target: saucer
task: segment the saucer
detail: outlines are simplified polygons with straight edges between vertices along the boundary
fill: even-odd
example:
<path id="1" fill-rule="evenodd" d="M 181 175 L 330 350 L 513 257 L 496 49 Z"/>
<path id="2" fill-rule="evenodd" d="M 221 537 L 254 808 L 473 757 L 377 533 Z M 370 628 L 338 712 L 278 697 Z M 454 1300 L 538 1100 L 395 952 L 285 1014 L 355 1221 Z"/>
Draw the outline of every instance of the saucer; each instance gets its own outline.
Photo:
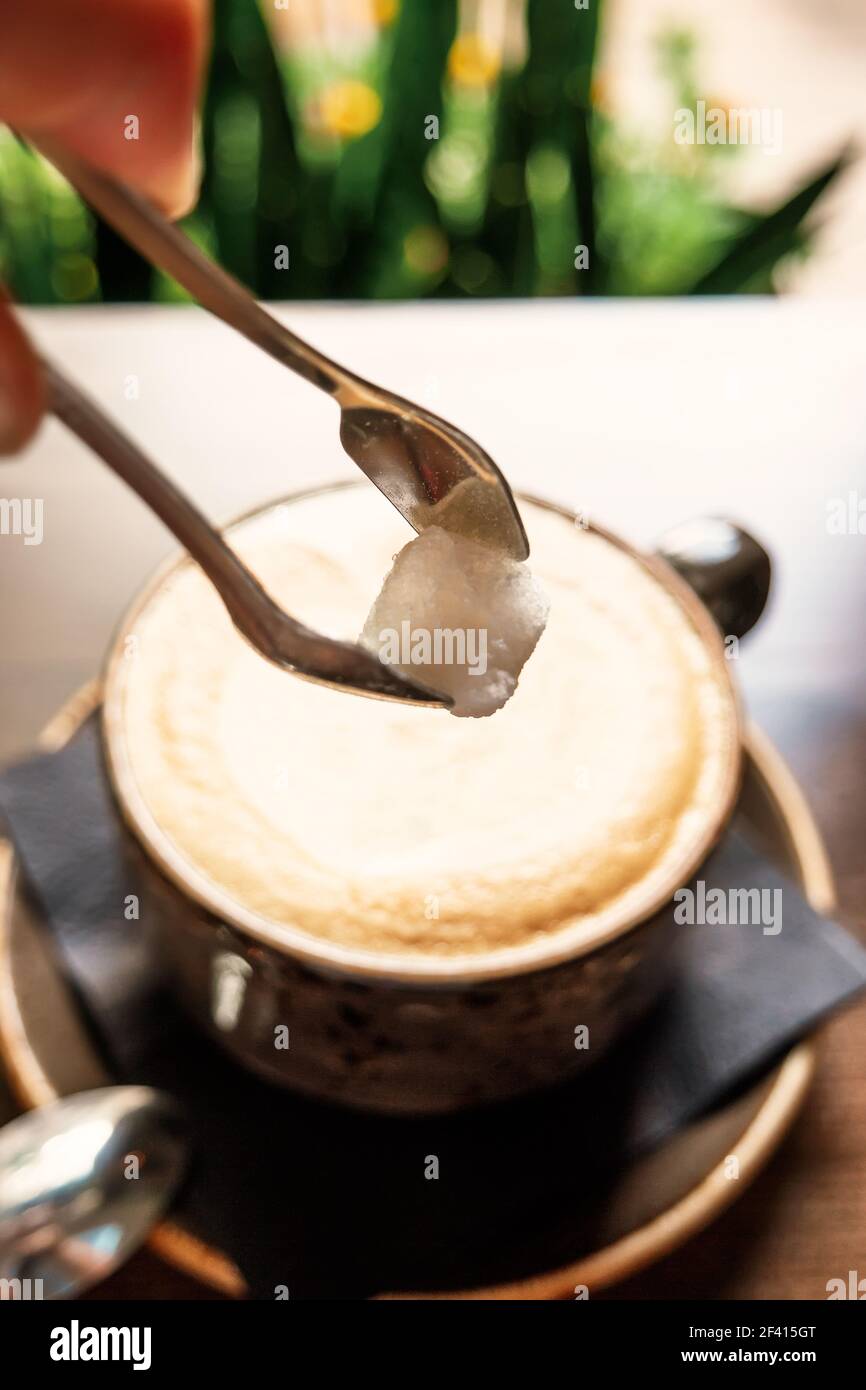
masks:
<path id="1" fill-rule="evenodd" d="M 576 1234 L 574 1248 L 550 1270 L 506 1283 L 419 1297 L 532 1300 L 574 1296 L 575 1286 L 586 1285 L 593 1293 L 634 1274 L 681 1245 L 727 1207 L 761 1169 L 780 1142 L 803 1101 L 815 1067 L 816 1044 L 811 1040 L 799 1043 L 751 1087 L 618 1172 L 607 1191 L 603 1212 L 593 1214 L 591 1241 L 582 1243 Z M 0 1046 L 11 1085 L 25 1109 L 73 1092 L 111 1084 L 112 1079 L 93 1047 L 36 911 L 19 890 L 13 852 L 0 840 Z M 758 729 L 749 730 L 743 787 L 736 814 L 749 837 L 800 885 L 817 912 L 832 912 L 833 889 L 825 851 L 803 796 L 781 758 Z M 238 1267 L 223 1253 L 177 1222 L 167 1221 L 154 1231 L 149 1246 L 162 1258 L 221 1293 L 242 1298 L 246 1289 Z M 99 702 L 99 687 L 92 684 L 72 699 L 46 729 L 39 744 L 46 752 L 63 746 Z M 561 1250 L 569 1213 L 560 1211 L 555 1249 Z M 727 1162 L 734 1155 L 739 1162 L 739 1182 L 730 1181 Z M 512 1242 L 518 1253 L 526 1237 L 515 1229 Z M 403 1292 L 385 1297 L 412 1297 Z"/>

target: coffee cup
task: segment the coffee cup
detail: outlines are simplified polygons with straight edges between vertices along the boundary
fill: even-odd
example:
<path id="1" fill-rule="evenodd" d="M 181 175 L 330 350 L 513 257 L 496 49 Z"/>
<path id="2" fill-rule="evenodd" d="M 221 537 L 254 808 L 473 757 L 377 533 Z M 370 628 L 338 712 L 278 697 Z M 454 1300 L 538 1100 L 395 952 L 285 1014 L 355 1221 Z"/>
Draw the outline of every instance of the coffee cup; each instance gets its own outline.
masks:
<path id="1" fill-rule="evenodd" d="M 553 504 L 522 497 L 534 570 L 551 595 L 551 620 L 510 704 L 488 720 L 454 720 L 444 711 L 400 709 L 300 683 L 244 649 L 204 579 L 188 559 L 172 562 L 151 581 L 119 626 L 106 666 L 102 727 L 111 786 L 147 883 L 167 972 L 188 1011 L 237 1060 L 266 1078 L 322 1100 L 383 1111 L 433 1113 L 504 1099 L 566 1079 L 600 1057 L 651 1006 L 674 966 L 670 900 L 698 871 L 732 817 L 740 782 L 742 720 L 729 659 L 764 607 L 770 564 L 757 542 L 726 521 L 693 522 L 671 533 L 652 556 Z M 403 522 L 371 488 L 355 484 L 297 495 L 239 520 L 227 533 L 278 599 L 320 631 L 339 613 L 370 601 L 363 584 L 395 551 Z"/>

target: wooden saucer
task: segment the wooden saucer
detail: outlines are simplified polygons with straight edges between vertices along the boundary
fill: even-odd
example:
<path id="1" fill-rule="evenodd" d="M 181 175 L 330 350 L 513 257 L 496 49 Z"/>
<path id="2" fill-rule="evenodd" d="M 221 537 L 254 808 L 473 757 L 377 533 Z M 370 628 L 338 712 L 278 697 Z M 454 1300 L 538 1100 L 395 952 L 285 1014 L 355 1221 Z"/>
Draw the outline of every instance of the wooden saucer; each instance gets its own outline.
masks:
<path id="1" fill-rule="evenodd" d="M 573 1297 L 577 1285 L 596 1291 L 633 1275 L 677 1248 L 733 1202 L 760 1170 L 781 1141 L 803 1102 L 815 1068 L 816 1044 L 813 1038 L 797 1045 L 753 1087 L 620 1172 L 611 1189 L 593 1249 L 576 1251 L 573 1263 L 512 1283 L 419 1297 L 455 1299 L 531 1300 Z M 34 909 L 19 890 L 14 854 L 8 843 L 0 839 L 0 1048 L 10 1083 L 22 1107 L 31 1108 L 61 1096 L 111 1083 L 82 1026 L 76 1007 Z M 817 912 L 833 914 L 834 892 L 826 853 L 801 791 L 778 753 L 757 729 L 748 732 L 745 776 L 737 814 L 746 832 L 799 884 Z M 171 1221 L 160 1224 L 150 1239 L 150 1248 L 166 1261 L 224 1294 L 242 1298 L 246 1290 L 240 1271 L 227 1256 Z M 99 688 L 94 682 L 71 699 L 45 730 L 39 744 L 45 751 L 61 747 L 99 704 Z M 728 1177 L 730 1156 L 738 1158 L 738 1181 Z"/>

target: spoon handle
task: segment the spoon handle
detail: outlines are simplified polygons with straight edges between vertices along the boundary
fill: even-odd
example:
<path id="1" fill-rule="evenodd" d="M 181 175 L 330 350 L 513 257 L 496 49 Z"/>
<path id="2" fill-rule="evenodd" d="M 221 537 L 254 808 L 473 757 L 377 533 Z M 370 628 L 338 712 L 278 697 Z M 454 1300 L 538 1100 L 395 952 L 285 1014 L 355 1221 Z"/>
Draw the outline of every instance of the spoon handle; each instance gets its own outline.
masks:
<path id="1" fill-rule="evenodd" d="M 448 707 L 450 699 L 388 668 L 375 654 L 359 645 L 328 638 L 306 627 L 279 607 L 226 541 L 195 506 L 90 399 L 77 389 L 52 363 L 42 360 L 51 412 L 136 492 L 170 529 L 216 588 L 238 632 L 265 658 L 290 671 L 331 687 L 375 697 L 439 708 Z"/>
<path id="2" fill-rule="evenodd" d="M 271 316 L 236 279 L 227 273 L 144 198 L 120 182 L 63 152 L 44 146 L 43 152 L 90 206 L 149 261 L 181 284 L 201 305 L 281 363 L 327 393 L 335 396 L 341 387 L 354 385 L 356 378 L 297 336 Z"/>
<path id="3" fill-rule="evenodd" d="M 217 589 L 236 627 L 259 650 L 266 653 L 273 648 L 275 625 L 294 621 L 275 611 L 272 599 L 215 528 L 196 507 L 101 410 L 51 363 L 42 360 L 51 411 L 84 443 L 96 453 L 154 511 L 194 559 Z"/>

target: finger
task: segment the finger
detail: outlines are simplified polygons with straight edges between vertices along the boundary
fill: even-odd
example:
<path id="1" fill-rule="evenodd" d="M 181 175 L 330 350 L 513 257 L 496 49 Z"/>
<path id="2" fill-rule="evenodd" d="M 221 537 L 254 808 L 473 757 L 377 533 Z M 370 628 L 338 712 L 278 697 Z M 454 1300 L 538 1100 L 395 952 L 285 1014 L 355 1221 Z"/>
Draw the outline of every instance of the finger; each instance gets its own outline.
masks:
<path id="1" fill-rule="evenodd" d="M 194 148 L 195 114 L 205 50 L 207 0 L 43 0 L 37 5 L 0 6 L 0 119 L 35 139 L 58 144 L 144 192 L 171 216 L 178 216 L 194 202 L 198 174 Z"/>
<path id="2" fill-rule="evenodd" d="M 25 445 L 36 430 L 44 409 L 45 394 L 42 376 L 37 358 L 23 330 L 5 301 L 0 290 L 0 454 L 13 453 Z"/>

